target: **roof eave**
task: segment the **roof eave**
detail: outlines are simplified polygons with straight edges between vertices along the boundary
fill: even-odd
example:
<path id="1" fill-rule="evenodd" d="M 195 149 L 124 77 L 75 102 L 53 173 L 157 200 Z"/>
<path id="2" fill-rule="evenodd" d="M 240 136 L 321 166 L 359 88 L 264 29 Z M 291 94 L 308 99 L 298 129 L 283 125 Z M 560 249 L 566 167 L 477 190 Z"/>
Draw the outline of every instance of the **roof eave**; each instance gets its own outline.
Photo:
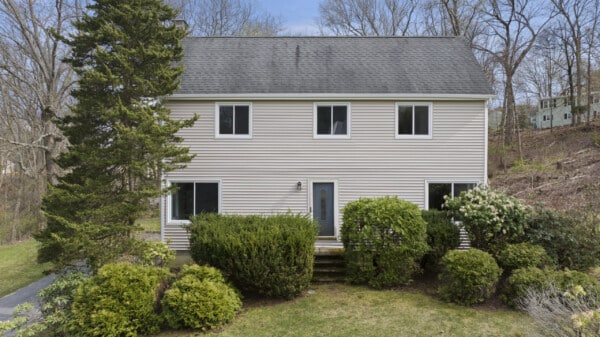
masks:
<path id="1" fill-rule="evenodd" d="M 496 96 L 492 94 L 388 94 L 367 94 L 345 93 L 250 93 L 234 93 L 232 94 L 175 94 L 167 97 L 167 100 L 174 101 L 208 100 L 208 101 L 221 100 L 250 100 L 254 101 L 265 100 L 462 100 L 474 100 L 478 101 L 492 99 Z"/>

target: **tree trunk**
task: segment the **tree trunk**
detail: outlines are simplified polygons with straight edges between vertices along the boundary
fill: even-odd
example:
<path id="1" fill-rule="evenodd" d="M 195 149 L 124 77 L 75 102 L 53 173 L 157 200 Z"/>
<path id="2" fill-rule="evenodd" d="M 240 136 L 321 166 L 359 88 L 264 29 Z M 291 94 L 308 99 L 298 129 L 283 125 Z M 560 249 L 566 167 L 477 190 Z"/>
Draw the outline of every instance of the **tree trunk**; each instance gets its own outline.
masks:
<path id="1" fill-rule="evenodd" d="M 60 147 L 59 146 L 60 138 L 56 137 L 59 133 L 58 129 L 54 123 L 53 120 L 56 116 L 52 109 L 47 107 L 42 110 L 42 118 L 44 138 L 43 137 L 45 169 L 46 178 L 49 183 L 54 184 L 58 183 L 57 175 L 60 173 L 60 167 L 55 163 L 55 159 L 58 153 Z"/>
<path id="2" fill-rule="evenodd" d="M 19 188 L 17 189 L 19 190 L 14 209 L 13 217 L 11 225 L 11 235 L 10 242 L 15 242 L 17 241 L 17 237 L 18 229 L 20 222 L 20 216 L 21 212 L 20 212 L 22 197 L 23 199 L 23 189 L 25 184 L 23 182 L 21 176 L 21 183 Z"/>
<path id="3" fill-rule="evenodd" d="M 582 56 L 581 37 L 581 33 L 578 34 L 579 38 L 575 38 L 576 48 L 575 54 L 576 70 L 576 92 L 577 98 L 576 102 L 577 110 L 576 108 L 577 118 L 576 125 L 581 123 L 581 117 L 582 112 L 581 108 L 582 104 L 582 90 L 583 86 L 582 81 Z"/>
<path id="4" fill-rule="evenodd" d="M 507 75 L 506 74 L 505 93 L 505 110 L 506 112 L 504 130 L 504 143 L 507 145 L 512 143 L 515 126 L 516 116 L 515 107 L 514 90 L 513 92 L 512 76 L 509 71 L 506 71 Z"/>

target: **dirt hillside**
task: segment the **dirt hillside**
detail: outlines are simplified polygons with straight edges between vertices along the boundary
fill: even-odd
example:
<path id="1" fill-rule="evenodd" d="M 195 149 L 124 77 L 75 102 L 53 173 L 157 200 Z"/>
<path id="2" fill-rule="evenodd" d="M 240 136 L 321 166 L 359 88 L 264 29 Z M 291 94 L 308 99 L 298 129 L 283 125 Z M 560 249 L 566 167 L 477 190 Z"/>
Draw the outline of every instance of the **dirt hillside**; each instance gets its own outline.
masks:
<path id="1" fill-rule="evenodd" d="M 508 148 L 501 145 L 499 136 L 494 134 L 490 135 L 489 152 L 489 183 L 492 187 L 503 190 L 509 194 L 524 200 L 530 205 L 541 204 L 550 208 L 566 210 L 587 208 L 600 212 L 600 120 L 596 120 L 591 126 L 567 127 L 556 127 L 552 129 L 521 131 L 521 150 L 517 141 Z"/>

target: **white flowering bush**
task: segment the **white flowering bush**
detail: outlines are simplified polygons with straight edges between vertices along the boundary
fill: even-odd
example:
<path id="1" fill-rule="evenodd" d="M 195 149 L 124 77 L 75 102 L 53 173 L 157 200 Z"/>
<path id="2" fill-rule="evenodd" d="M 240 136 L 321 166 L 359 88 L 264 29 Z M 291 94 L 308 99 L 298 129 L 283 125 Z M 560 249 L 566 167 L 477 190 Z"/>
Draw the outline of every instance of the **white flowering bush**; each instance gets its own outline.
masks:
<path id="1" fill-rule="evenodd" d="M 494 254 L 508 243 L 523 242 L 529 208 L 522 201 L 486 187 L 479 186 L 454 198 L 446 197 L 444 206 L 452 217 L 463 222 L 463 226 L 468 233 L 472 246 Z"/>

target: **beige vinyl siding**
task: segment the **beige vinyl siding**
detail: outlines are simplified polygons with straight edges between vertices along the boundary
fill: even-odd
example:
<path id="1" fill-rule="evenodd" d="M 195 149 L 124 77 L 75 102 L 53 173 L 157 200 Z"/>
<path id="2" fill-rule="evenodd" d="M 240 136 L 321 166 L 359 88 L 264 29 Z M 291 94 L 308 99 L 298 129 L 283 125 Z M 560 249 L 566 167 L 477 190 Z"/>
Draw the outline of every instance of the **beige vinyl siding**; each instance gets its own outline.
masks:
<path id="1" fill-rule="evenodd" d="M 184 170 L 169 173 L 165 179 L 191 180 L 216 179 L 221 180 L 221 213 L 246 214 L 288 212 L 310 213 L 310 181 L 335 181 L 339 210 L 348 202 L 363 197 L 394 195 L 425 207 L 425 181 L 430 180 L 454 180 L 484 181 L 485 143 L 485 101 L 427 101 L 433 103 L 433 139 L 395 139 L 395 110 L 397 101 L 357 101 L 347 100 L 340 103 L 350 103 L 351 139 L 313 139 L 313 109 L 315 101 L 252 101 L 253 130 L 251 139 L 214 139 L 215 102 L 187 101 L 170 102 L 173 118 L 186 118 L 196 113 L 201 116 L 194 127 L 182 130 L 179 134 L 185 139 L 184 143 L 196 157 Z M 168 223 L 166 198 L 163 202 L 163 239 L 170 238 L 174 249 L 187 249 L 187 235 L 179 224 Z M 342 215 L 340 211 L 335 225 L 338 234 Z M 302 184 L 302 190 L 298 191 L 295 186 L 299 180 Z"/>

